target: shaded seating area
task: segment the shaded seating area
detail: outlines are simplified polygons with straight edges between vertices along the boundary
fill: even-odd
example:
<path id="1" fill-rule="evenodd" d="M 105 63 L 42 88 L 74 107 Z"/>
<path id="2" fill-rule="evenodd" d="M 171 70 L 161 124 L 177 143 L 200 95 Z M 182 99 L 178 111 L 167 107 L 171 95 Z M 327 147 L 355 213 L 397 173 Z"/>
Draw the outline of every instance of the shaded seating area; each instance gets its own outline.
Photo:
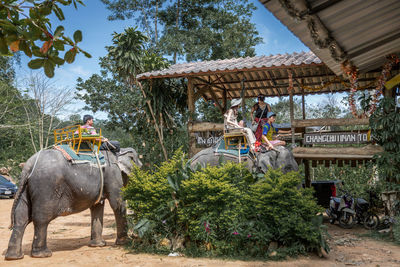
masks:
<path id="1" fill-rule="evenodd" d="M 374 154 L 381 151 L 381 147 L 371 144 L 371 139 L 355 143 L 347 142 L 362 131 L 362 138 L 368 129 L 369 122 L 368 118 L 306 118 L 306 96 L 350 92 L 353 84 L 349 77 L 335 73 L 312 52 L 303 52 L 299 53 L 242 58 L 175 64 L 164 70 L 143 73 L 137 76 L 139 81 L 169 78 L 182 78 L 187 80 L 187 89 L 189 114 L 195 114 L 195 102 L 202 98 L 205 102 L 211 100 L 220 111 L 222 117 L 228 107 L 228 101 L 237 98 L 254 98 L 261 94 L 267 97 L 289 97 L 290 119 L 288 126 L 292 133 L 281 137 L 288 143 L 297 144 L 293 151 L 296 162 L 304 164 L 307 184 L 309 185 L 309 174 L 310 162 L 314 167 L 318 164 L 339 164 L 349 164 L 353 166 L 371 160 Z M 223 123 L 202 122 L 196 121 L 191 116 L 188 123 L 189 141 L 189 154 L 193 155 L 207 147 L 197 143 L 198 137 L 203 133 L 206 138 L 224 136 L 226 149 L 235 138 L 237 134 L 229 134 L 225 135 Z M 378 67 L 357 74 L 357 89 L 369 91 L 376 90 L 376 84 L 382 74 L 382 68 Z M 307 131 L 314 127 L 325 127 L 328 133 L 320 133 L 325 134 L 344 136 L 338 138 L 339 142 L 323 143 L 319 142 L 313 143 L 306 142 Z M 301 98 L 301 113 L 295 115 L 294 106 L 294 97 Z M 391 69 L 391 76 L 400 73 L 398 64 Z M 308 138 L 315 141 L 323 140 L 329 137 Z M 340 133 L 329 130 L 339 127 Z M 384 90 L 383 95 L 392 93 Z"/>

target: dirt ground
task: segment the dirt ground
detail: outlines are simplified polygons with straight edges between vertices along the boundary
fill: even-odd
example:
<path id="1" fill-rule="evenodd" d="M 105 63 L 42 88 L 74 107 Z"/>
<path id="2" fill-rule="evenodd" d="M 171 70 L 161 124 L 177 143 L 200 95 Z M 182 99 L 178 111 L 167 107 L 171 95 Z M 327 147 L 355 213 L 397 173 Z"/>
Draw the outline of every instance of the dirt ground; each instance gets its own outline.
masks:
<path id="1" fill-rule="evenodd" d="M 278 262 L 216 260 L 200 258 L 172 257 L 147 254 L 132 254 L 120 247 L 113 246 L 117 231 L 113 228 L 114 217 L 111 209 L 107 202 L 105 213 L 104 223 L 105 227 L 103 232 L 104 238 L 107 242 L 107 246 L 100 248 L 94 248 L 88 247 L 90 232 L 90 214 L 89 210 L 73 215 L 58 218 L 49 224 L 48 233 L 48 246 L 53 252 L 53 257 L 40 259 L 30 257 L 30 252 L 33 235 L 33 224 L 28 225 L 23 241 L 23 249 L 25 256 L 22 260 L 14 261 L 5 261 L 4 258 L 11 231 L 7 229 L 10 222 L 10 211 L 14 200 L 0 199 L 0 251 L 3 257 L 0 261 L 0 266 L 94 266 L 98 265 L 117 266 L 136 266 L 140 267 L 155 266 L 176 266 L 189 267 L 212 266 L 218 267 L 225 266 L 241 266 L 245 267 L 268 266 L 305 266 L 316 267 L 322 266 L 326 267 L 333 266 L 400 266 L 400 246 L 389 244 L 357 235 L 366 231 L 360 227 L 349 230 L 342 229 L 335 225 L 329 225 L 329 232 L 331 236 L 330 243 L 331 251 L 327 260 L 314 255 L 310 255 Z"/>

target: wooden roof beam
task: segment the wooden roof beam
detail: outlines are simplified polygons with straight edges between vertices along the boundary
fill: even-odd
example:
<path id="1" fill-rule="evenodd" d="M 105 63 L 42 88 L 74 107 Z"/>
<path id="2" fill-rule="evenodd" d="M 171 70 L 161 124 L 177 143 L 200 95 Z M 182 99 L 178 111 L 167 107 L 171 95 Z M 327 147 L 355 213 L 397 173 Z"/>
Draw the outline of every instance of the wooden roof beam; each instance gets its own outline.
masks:
<path id="1" fill-rule="evenodd" d="M 206 84 L 195 84 L 198 85 L 208 85 L 218 88 L 216 89 L 224 90 L 224 88 L 219 86 L 217 86 L 219 85 L 212 82 L 209 82 L 201 78 L 197 77 L 192 77 L 195 79 L 203 82 Z"/>
<path id="2" fill-rule="evenodd" d="M 280 98 L 282 94 L 281 92 L 278 88 L 276 81 L 274 77 L 272 77 L 272 74 L 268 71 L 266 71 L 266 73 L 269 78 L 274 86 L 274 87 L 277 92 L 277 93 Z"/>
<path id="3" fill-rule="evenodd" d="M 224 113 L 225 111 L 224 107 L 222 107 L 218 100 L 218 98 L 215 93 L 212 89 L 211 85 L 210 87 L 209 85 L 208 90 L 212 98 L 215 102 L 218 108 L 220 109 L 221 113 Z"/>

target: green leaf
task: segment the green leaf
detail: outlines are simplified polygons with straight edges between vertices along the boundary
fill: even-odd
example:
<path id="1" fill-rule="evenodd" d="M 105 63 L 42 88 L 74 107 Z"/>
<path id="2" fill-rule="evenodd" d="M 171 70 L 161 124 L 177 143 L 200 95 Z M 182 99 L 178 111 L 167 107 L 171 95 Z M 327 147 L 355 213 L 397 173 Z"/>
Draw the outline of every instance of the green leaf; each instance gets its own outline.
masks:
<path id="1" fill-rule="evenodd" d="M 0 38 L 0 53 L 3 55 L 7 55 L 9 52 L 7 44 L 4 38 Z"/>
<path id="2" fill-rule="evenodd" d="M 81 51 L 87 58 L 91 58 L 92 57 L 91 54 L 90 54 L 85 51 L 81 50 Z"/>
<path id="3" fill-rule="evenodd" d="M 32 52 L 29 46 L 26 41 L 21 41 L 19 45 L 19 49 L 23 51 L 24 51 L 24 52 L 28 57 L 32 57 Z"/>
<path id="4" fill-rule="evenodd" d="M 44 59 L 33 59 L 35 60 L 31 60 L 28 64 L 28 67 L 32 69 L 37 69 L 41 68 L 44 64 Z"/>
<path id="5" fill-rule="evenodd" d="M 73 36 L 73 40 L 74 38 L 75 43 L 81 42 L 82 40 L 82 32 L 79 30 L 75 31 L 75 32 Z"/>
<path id="6" fill-rule="evenodd" d="M 39 9 L 39 11 L 40 15 L 44 16 L 48 16 L 50 13 L 51 15 L 51 12 L 52 10 L 50 6 L 45 6 Z"/>
<path id="7" fill-rule="evenodd" d="M 145 219 L 141 219 L 134 227 L 134 230 L 138 232 L 139 237 L 143 237 L 147 231 L 151 230 L 152 228 L 152 224 L 148 219 L 144 218 Z"/>
<path id="8" fill-rule="evenodd" d="M 57 41 L 54 41 L 53 45 L 55 49 L 60 51 L 64 51 L 65 47 L 64 49 L 64 42 L 60 40 L 55 40 Z"/>
<path id="9" fill-rule="evenodd" d="M 179 190 L 179 187 L 177 183 L 177 181 L 170 176 L 167 177 L 168 182 L 173 190 L 176 192 L 180 191 Z"/>
<path id="10" fill-rule="evenodd" d="M 57 56 L 53 57 L 52 58 L 53 62 L 58 65 L 63 65 L 65 61 L 63 61 L 65 60 Z"/>
<path id="11" fill-rule="evenodd" d="M 74 62 L 76 54 L 76 50 L 77 49 L 73 48 L 69 50 L 65 53 L 64 58 L 64 59 L 67 63 L 71 63 Z"/>
<path id="12" fill-rule="evenodd" d="M 54 73 L 55 67 L 53 63 L 52 64 L 51 60 L 48 59 L 44 61 L 44 71 L 47 77 L 51 78 L 54 77 Z"/>
<path id="13" fill-rule="evenodd" d="M 54 33 L 54 38 L 57 38 L 63 35 L 64 27 L 60 25 L 60 26 L 57 27 Z"/>
<path id="14" fill-rule="evenodd" d="M 36 46 L 33 46 L 32 48 L 32 52 L 34 56 L 39 57 L 43 57 L 43 55 L 40 51 L 40 48 Z"/>
<path id="15" fill-rule="evenodd" d="M 65 20 L 65 17 L 61 8 L 60 8 L 56 5 L 54 5 L 53 9 L 55 14 L 60 21 Z"/>

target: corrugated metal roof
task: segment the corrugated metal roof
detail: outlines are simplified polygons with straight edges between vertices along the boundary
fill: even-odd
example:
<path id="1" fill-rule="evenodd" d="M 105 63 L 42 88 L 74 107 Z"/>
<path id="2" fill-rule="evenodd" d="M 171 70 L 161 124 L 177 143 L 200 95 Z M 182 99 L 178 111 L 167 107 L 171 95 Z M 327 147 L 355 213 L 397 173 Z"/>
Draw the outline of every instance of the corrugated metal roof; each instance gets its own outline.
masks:
<path id="1" fill-rule="evenodd" d="M 249 57 L 218 60 L 177 64 L 173 65 L 166 69 L 158 71 L 154 71 L 140 74 L 136 77 L 140 80 L 151 78 L 176 77 L 185 77 L 191 75 L 195 75 L 212 72 L 216 73 L 234 71 L 257 69 L 263 69 L 295 66 L 315 64 L 322 64 L 321 60 L 312 52 L 300 52 L 302 53 L 285 54 L 281 55 L 281 54 L 266 56 Z"/>
<path id="2" fill-rule="evenodd" d="M 400 0 L 394 0 L 288 0 L 284 1 L 276 0 L 259 0 L 262 4 L 278 18 L 291 31 L 321 59 L 328 67 L 338 75 L 342 74 L 341 63 L 345 60 L 350 60 L 361 72 L 365 72 L 382 67 L 388 54 L 395 53 L 400 53 Z M 324 48 L 321 41 L 328 40 L 329 45 Z M 343 57 L 339 58 L 340 51 L 344 51 Z"/>

